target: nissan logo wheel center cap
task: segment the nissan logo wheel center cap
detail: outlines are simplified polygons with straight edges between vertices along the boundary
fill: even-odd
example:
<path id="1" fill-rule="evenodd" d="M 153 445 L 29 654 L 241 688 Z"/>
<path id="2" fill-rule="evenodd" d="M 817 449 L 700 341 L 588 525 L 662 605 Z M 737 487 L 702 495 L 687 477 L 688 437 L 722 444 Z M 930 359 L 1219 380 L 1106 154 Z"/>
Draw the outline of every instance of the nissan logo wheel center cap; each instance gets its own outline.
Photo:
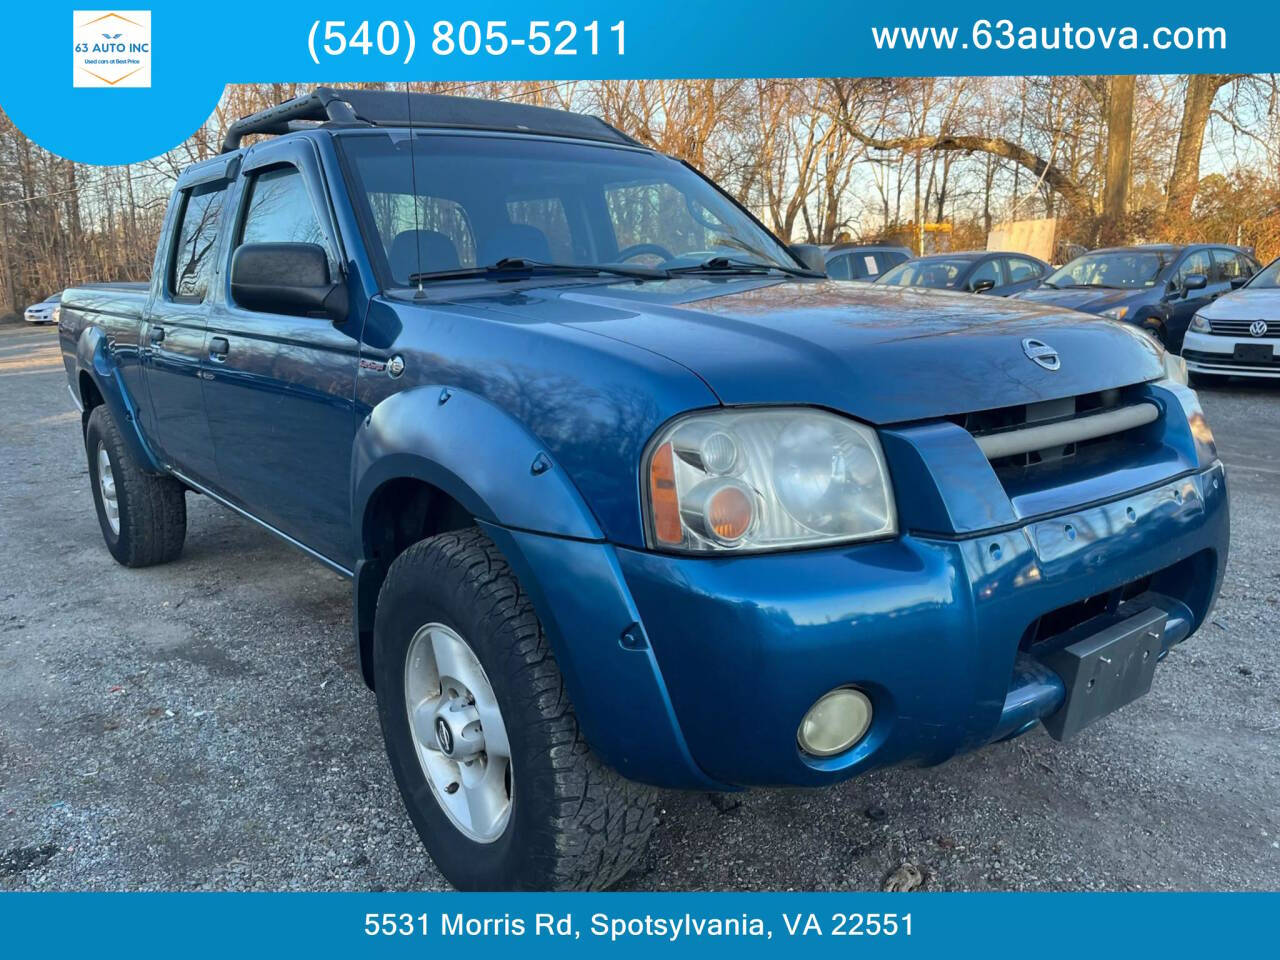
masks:
<path id="1" fill-rule="evenodd" d="M 435 727 L 437 739 L 442 752 L 447 755 L 452 755 L 454 746 L 454 740 L 452 732 L 447 721 L 442 717 L 437 717 Z"/>

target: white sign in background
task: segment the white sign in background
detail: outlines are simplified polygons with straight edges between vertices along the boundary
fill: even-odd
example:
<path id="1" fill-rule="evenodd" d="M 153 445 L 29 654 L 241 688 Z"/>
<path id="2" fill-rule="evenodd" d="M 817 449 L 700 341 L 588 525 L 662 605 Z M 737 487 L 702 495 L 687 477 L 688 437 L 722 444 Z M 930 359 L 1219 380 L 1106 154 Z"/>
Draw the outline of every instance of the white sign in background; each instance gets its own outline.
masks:
<path id="1" fill-rule="evenodd" d="M 97 88 L 151 87 L 151 11 L 73 11 L 73 86 Z"/>

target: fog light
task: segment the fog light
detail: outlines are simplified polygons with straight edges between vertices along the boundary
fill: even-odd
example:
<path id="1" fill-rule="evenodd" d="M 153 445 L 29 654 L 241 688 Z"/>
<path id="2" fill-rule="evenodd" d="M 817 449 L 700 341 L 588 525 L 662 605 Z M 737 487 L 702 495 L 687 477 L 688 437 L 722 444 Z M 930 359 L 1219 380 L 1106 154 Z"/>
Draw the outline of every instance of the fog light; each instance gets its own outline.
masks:
<path id="1" fill-rule="evenodd" d="M 798 730 L 798 742 L 804 751 L 815 756 L 826 757 L 840 753 L 850 748 L 864 736 L 870 725 L 872 717 L 872 706 L 867 696 L 860 691 L 850 688 L 840 688 L 829 692 L 820 698 L 805 715 Z"/>

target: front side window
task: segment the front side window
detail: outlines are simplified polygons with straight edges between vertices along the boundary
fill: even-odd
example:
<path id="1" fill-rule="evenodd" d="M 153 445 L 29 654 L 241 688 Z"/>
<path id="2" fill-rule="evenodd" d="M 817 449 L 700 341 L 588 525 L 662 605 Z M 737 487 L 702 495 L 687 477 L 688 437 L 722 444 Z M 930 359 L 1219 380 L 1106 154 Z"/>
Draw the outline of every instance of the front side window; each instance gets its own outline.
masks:
<path id="1" fill-rule="evenodd" d="M 194 187 L 184 193 L 181 199 L 182 209 L 179 219 L 169 268 L 168 289 L 171 296 L 185 301 L 198 302 L 205 300 L 211 278 L 217 240 L 219 216 L 227 185 L 224 180 Z"/>
<path id="2" fill-rule="evenodd" d="M 325 246 L 324 234 L 316 217 L 301 174 L 294 166 L 282 166 L 254 175 L 250 184 L 240 236 L 239 244 L 274 243 L 309 243 Z"/>
<path id="3" fill-rule="evenodd" d="M 1046 282 L 1047 286 L 1059 288 L 1082 287 L 1097 287 L 1113 289 L 1136 289 L 1154 286 L 1170 261 L 1171 255 L 1164 251 L 1122 250 L 1085 254 L 1068 263 L 1050 276 Z"/>
<path id="4" fill-rule="evenodd" d="M 891 285 L 923 287 L 942 289 L 955 287 L 959 279 L 971 264 L 971 260 L 953 259 L 926 259 L 905 262 L 883 274 L 876 282 Z"/>
<path id="5" fill-rule="evenodd" d="M 508 258 L 580 267 L 603 264 L 673 268 L 698 265 L 716 256 L 794 270 L 799 266 L 783 245 L 734 202 L 678 161 L 642 150 L 548 139 L 415 133 L 412 140 L 403 132 L 352 133 L 339 138 L 354 193 L 373 248 L 387 252 L 387 272 L 393 285 L 405 285 L 413 274 L 447 273 L 458 266 L 491 266 Z M 390 254 L 399 234 L 428 228 L 421 269 L 405 271 Z M 413 221 L 414 199 L 429 196 L 458 212 L 449 226 Z M 396 197 L 396 217 L 378 213 L 389 204 L 385 197 Z M 465 221 L 465 240 L 458 226 Z"/>
<path id="6" fill-rule="evenodd" d="M 1199 274 L 1211 279 L 1212 269 L 1209 251 L 1201 250 L 1189 254 L 1178 268 L 1174 281 L 1177 287 L 1183 287 L 1188 277 Z"/>
<path id="7" fill-rule="evenodd" d="M 1003 285 L 999 261 L 992 259 L 984 262 L 977 267 L 968 282 L 968 288 L 973 289 L 985 281 L 989 281 L 992 287 L 999 287 Z"/>

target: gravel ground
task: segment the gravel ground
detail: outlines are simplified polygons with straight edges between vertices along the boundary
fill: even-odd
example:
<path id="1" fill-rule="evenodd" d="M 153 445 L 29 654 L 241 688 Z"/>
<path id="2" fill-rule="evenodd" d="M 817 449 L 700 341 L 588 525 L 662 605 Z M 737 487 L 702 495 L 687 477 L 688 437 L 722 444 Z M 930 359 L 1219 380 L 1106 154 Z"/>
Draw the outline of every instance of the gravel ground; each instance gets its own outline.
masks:
<path id="1" fill-rule="evenodd" d="M 206 498 L 190 496 L 187 550 L 173 565 L 131 572 L 109 560 L 95 520 L 76 415 L 69 402 L 53 329 L 0 327 L 0 830 L 0 889 L 437 889 L 445 885 L 422 850 L 401 806 L 384 757 L 372 697 L 357 677 L 350 638 L 348 583 Z M 1203 399 L 1231 472 L 1234 541 L 1226 584 L 1210 624 L 1162 664 L 1151 695 L 1062 745 L 1039 731 L 935 768 L 887 770 L 823 792 L 759 791 L 731 798 L 669 793 L 647 860 L 623 885 L 635 889 L 878 889 L 903 862 L 919 866 L 926 889 L 1280 889 L 1280 660 L 1275 640 L 1280 593 L 1280 383 L 1207 390 Z"/>

